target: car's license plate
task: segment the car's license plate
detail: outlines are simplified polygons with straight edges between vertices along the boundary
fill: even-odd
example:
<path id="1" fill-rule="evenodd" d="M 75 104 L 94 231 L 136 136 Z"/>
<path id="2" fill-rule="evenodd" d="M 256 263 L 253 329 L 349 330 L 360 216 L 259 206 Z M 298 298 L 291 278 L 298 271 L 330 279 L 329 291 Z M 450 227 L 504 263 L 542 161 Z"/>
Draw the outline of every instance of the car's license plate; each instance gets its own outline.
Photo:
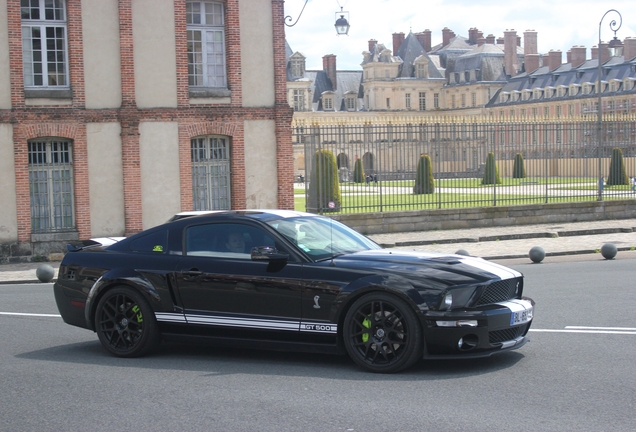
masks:
<path id="1" fill-rule="evenodd" d="M 531 308 L 519 311 L 515 311 L 511 313 L 510 325 L 512 326 L 526 323 L 532 319 L 533 315 L 533 307 L 529 307 Z"/>

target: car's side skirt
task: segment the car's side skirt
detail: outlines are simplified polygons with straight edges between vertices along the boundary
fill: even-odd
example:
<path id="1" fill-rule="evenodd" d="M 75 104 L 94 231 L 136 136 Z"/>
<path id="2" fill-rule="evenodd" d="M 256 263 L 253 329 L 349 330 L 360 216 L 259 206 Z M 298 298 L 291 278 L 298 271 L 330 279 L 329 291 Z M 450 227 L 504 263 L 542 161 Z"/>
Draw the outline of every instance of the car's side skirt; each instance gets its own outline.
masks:
<path id="1" fill-rule="evenodd" d="M 331 334 L 337 334 L 338 328 L 337 324 L 321 322 L 307 321 L 303 321 L 266 318 L 257 318 L 238 316 L 202 314 L 184 313 L 175 313 L 155 312 L 156 320 L 161 322 L 191 324 L 209 326 L 234 327 L 246 328 L 264 330 L 272 330 L 295 331 L 314 333 Z"/>

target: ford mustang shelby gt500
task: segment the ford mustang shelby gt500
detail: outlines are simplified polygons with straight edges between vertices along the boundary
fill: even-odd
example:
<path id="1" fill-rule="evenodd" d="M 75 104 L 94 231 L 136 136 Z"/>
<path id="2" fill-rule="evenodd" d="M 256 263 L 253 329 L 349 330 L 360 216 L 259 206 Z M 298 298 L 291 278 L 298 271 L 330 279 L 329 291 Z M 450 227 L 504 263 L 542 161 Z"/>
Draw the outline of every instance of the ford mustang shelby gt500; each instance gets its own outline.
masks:
<path id="1" fill-rule="evenodd" d="M 407 368 L 422 358 L 463 358 L 485 356 L 523 346 L 533 317 L 534 301 L 523 297 L 523 275 L 513 270 L 475 257 L 408 252 L 382 248 L 367 238 L 330 218 L 292 211 L 258 210 L 218 212 L 182 218 L 147 230 L 107 246 L 69 247 L 60 267 L 54 291 L 58 308 L 66 323 L 95 331 L 106 350 L 119 357 L 144 356 L 163 339 L 187 339 L 261 348 L 347 353 L 358 365 L 374 372 L 395 372 Z"/>

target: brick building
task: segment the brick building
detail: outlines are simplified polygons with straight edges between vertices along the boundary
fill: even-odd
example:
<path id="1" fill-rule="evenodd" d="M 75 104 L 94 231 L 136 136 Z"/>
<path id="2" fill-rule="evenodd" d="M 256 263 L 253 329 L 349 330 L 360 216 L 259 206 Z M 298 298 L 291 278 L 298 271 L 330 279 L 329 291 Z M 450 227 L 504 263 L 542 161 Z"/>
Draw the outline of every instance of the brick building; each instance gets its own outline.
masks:
<path id="1" fill-rule="evenodd" d="M 67 241 L 92 237 L 128 235 L 163 222 L 176 212 L 189 210 L 263 208 L 293 208 L 291 130 L 292 111 L 287 103 L 283 0 L 0 0 L 0 185 L 0 257 L 47 254 L 59 250 Z"/>

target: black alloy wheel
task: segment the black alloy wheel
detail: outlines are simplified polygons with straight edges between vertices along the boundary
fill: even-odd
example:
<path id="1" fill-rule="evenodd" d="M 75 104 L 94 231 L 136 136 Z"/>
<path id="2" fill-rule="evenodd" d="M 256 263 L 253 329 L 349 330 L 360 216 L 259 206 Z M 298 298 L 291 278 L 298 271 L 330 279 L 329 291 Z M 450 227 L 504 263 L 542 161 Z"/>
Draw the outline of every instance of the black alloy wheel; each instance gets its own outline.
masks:
<path id="1" fill-rule="evenodd" d="M 106 292 L 98 303 L 95 319 L 96 329 L 100 341 L 107 350 L 116 356 L 123 357 L 136 357 L 145 355 L 157 346 L 161 340 L 155 316 L 150 306 L 140 293 L 126 287 L 117 287 Z"/>
<path id="2" fill-rule="evenodd" d="M 345 347 L 353 360 L 360 366 L 372 372 L 385 373 L 397 372 L 411 366 L 422 357 L 423 347 L 423 340 L 421 327 L 413 310 L 406 302 L 392 295 L 383 293 L 372 293 L 364 296 L 357 300 L 352 306 L 345 317 L 343 335 Z"/>

